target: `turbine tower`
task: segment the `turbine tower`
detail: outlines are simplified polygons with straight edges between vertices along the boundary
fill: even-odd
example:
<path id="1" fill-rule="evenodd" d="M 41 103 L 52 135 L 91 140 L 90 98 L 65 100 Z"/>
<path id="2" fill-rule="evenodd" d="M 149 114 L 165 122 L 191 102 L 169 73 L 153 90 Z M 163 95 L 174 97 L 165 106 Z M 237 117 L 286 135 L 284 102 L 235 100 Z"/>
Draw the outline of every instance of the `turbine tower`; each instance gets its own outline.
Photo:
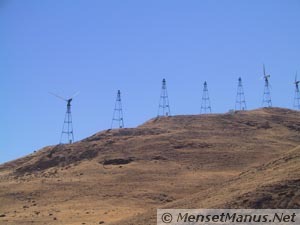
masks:
<path id="1" fill-rule="evenodd" d="M 270 80 L 270 75 L 267 75 L 265 71 L 265 67 L 263 64 L 263 71 L 264 75 L 263 77 L 265 82 L 263 98 L 262 106 L 265 107 L 272 107 L 272 104 L 270 90 L 270 85 L 269 78 Z"/>
<path id="2" fill-rule="evenodd" d="M 299 85 L 300 81 L 297 80 L 297 74 L 296 72 L 295 80 L 294 85 L 295 83 L 295 89 L 294 104 L 294 108 L 298 110 L 300 110 L 300 98 Z"/>
<path id="3" fill-rule="evenodd" d="M 211 113 L 211 108 L 209 95 L 207 86 L 207 82 L 205 80 L 204 84 L 203 91 L 202 99 L 201 108 L 200 114 L 206 114 Z"/>
<path id="4" fill-rule="evenodd" d="M 117 123 L 117 128 L 123 128 L 124 126 L 123 116 L 122 105 L 121 98 L 121 94 L 120 90 L 118 90 L 117 94 L 116 103 L 115 101 L 115 106 L 113 114 L 113 117 L 111 125 L 111 129 L 113 129 L 115 123 L 116 125 Z"/>
<path id="5" fill-rule="evenodd" d="M 246 104 L 244 92 L 243 88 L 242 81 L 241 77 L 239 77 L 238 82 L 237 95 L 236 97 L 235 110 L 245 110 L 247 109 Z"/>
<path id="6" fill-rule="evenodd" d="M 168 95 L 167 90 L 166 81 L 164 78 L 162 81 L 162 86 L 160 98 L 158 112 L 158 116 L 169 116 L 171 115 L 170 110 Z"/>
<path id="7" fill-rule="evenodd" d="M 60 140 L 60 144 L 62 144 L 66 143 L 70 144 L 74 142 L 74 137 L 72 120 L 71 109 L 71 103 L 74 97 L 78 95 L 79 93 L 80 92 L 76 92 L 72 97 L 67 99 L 60 96 L 56 94 L 52 93 L 51 94 L 62 100 L 66 101 L 67 103 L 67 110 L 65 116 L 62 130 Z"/>

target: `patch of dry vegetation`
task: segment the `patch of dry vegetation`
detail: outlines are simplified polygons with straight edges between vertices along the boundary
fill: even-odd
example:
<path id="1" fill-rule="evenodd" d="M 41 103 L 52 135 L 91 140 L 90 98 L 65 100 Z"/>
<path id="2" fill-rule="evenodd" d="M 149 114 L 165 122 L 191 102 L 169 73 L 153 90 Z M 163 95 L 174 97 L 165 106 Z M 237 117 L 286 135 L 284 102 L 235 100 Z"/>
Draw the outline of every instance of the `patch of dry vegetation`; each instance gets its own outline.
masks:
<path id="1" fill-rule="evenodd" d="M 242 208 L 299 207 L 299 148 L 287 152 L 300 144 L 300 113 L 291 110 L 276 108 L 269 108 L 232 114 L 183 116 L 177 116 L 153 119 L 138 127 L 131 129 L 109 130 L 98 133 L 82 141 L 69 145 L 50 146 L 20 159 L 0 165 L 0 224 L 90 224 L 155 224 L 156 208 L 168 207 L 181 208 L 198 208 L 219 207 Z"/>

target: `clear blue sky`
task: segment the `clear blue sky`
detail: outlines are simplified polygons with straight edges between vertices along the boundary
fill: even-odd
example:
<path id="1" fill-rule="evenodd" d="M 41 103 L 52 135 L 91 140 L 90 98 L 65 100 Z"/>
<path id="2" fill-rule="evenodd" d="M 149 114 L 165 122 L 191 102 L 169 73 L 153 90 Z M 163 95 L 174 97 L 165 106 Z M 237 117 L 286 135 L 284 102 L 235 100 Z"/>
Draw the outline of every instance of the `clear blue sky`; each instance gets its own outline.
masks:
<path id="1" fill-rule="evenodd" d="M 267 72 L 271 74 L 273 106 L 292 108 L 294 90 L 293 81 L 296 70 L 300 71 L 300 0 L 253 0 L 235 1 L 193 0 L 189 1 L 165 0 L 137 1 L 65 0 L 27 0 L 0 0 L 0 154 L 0 163 L 28 154 L 44 146 L 58 144 L 66 107 L 64 102 L 50 95 L 49 90 L 66 97 L 77 91 L 81 91 L 72 104 L 75 140 L 79 140 L 110 127 L 115 98 L 118 88 L 122 91 L 125 127 L 134 127 L 156 116 L 162 78 L 166 78 L 172 115 L 200 113 L 202 89 L 203 82 L 207 80 L 211 99 L 213 112 L 220 113 L 234 108 L 237 80 L 242 75 L 248 108 L 253 109 L 261 106 L 263 88 L 262 71 L 262 64 L 265 63 Z"/>

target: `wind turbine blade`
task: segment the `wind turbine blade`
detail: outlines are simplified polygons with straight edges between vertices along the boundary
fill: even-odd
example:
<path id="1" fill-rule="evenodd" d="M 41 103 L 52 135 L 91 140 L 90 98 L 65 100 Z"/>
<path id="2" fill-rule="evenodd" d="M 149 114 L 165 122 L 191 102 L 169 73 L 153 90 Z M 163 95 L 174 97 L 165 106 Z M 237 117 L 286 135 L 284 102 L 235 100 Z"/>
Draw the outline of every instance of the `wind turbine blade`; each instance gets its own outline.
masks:
<path id="1" fill-rule="evenodd" d="M 80 94 L 79 90 L 78 92 L 75 92 L 72 96 L 71 98 L 73 98 L 79 95 Z"/>
<path id="2" fill-rule="evenodd" d="M 297 70 L 296 72 L 295 79 L 295 84 L 297 81 Z"/>
<path id="3" fill-rule="evenodd" d="M 265 69 L 265 65 L 263 63 L 263 72 L 265 78 L 266 76 Z"/>
<path id="4" fill-rule="evenodd" d="M 66 101 L 68 100 L 54 93 L 50 92 L 49 91 L 50 94 L 56 97 L 65 101 Z"/>

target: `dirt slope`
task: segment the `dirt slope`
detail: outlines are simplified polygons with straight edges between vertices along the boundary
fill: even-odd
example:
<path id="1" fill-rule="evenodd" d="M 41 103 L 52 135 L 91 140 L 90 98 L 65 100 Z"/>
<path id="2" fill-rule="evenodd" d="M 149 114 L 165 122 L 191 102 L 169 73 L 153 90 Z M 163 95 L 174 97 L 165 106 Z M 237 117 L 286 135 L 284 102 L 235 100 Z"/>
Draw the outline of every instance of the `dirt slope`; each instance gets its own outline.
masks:
<path id="1" fill-rule="evenodd" d="M 166 204 L 161 208 L 179 208 L 186 209 L 190 208 L 194 209 L 209 208 L 227 209 L 228 208 L 254 208 L 259 209 L 263 208 L 267 209 L 271 208 L 294 209 L 300 209 L 300 146 L 294 149 L 283 154 L 283 156 L 257 167 L 248 170 L 229 180 L 222 184 L 219 184 L 171 203 Z M 134 216 L 112 224 L 116 225 L 144 224 L 156 224 L 156 208 L 152 208 L 138 217 Z"/>
<path id="2" fill-rule="evenodd" d="M 284 199 L 293 194 L 280 192 L 286 187 L 296 193 L 295 187 L 299 185 L 299 173 L 293 173 L 293 179 L 283 179 L 282 175 L 270 173 L 266 163 L 285 156 L 287 151 L 300 145 L 300 112 L 277 108 L 269 108 L 231 114 L 210 115 L 178 116 L 163 118 L 155 118 L 136 128 L 104 131 L 70 145 L 62 145 L 46 147 L 26 157 L 0 165 L 0 224 L 97 224 L 101 223 L 110 224 L 114 223 L 135 224 L 151 224 L 154 209 L 167 206 L 178 207 L 212 207 L 216 206 L 229 207 L 274 207 L 289 206 L 297 206 L 298 199 L 286 200 L 286 204 L 277 202 L 270 197 L 275 192 Z M 279 170 L 289 175 L 291 171 L 284 167 Z M 212 190 L 220 194 L 211 195 Z M 249 169 L 256 166 L 261 166 L 256 169 Z M 138 215 L 139 219 L 131 219 Z"/>

